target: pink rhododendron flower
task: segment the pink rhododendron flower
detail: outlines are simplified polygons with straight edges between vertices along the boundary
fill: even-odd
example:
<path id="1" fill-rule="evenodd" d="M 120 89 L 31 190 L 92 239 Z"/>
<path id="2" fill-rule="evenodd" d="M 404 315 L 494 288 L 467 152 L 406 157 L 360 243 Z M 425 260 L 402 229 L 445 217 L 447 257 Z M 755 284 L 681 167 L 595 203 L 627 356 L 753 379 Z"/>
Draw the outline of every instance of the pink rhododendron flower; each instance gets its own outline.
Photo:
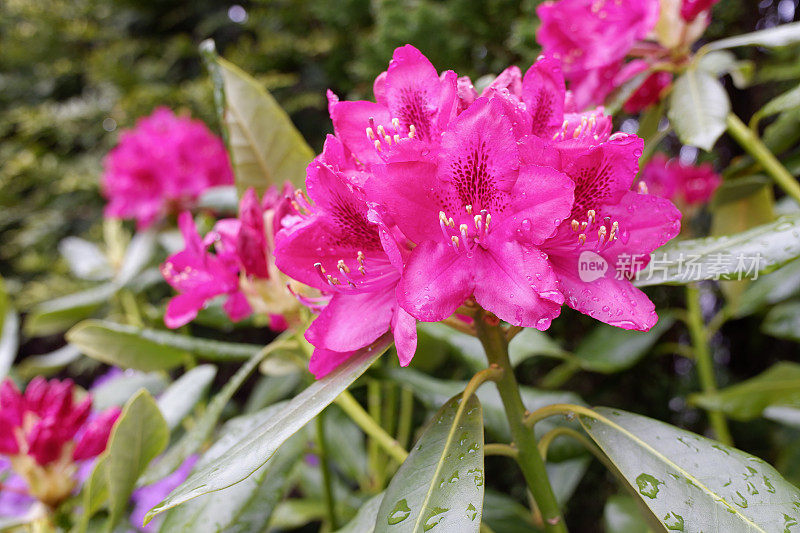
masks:
<path id="1" fill-rule="evenodd" d="M 572 203 L 572 183 L 565 175 L 552 169 L 521 164 L 513 126 L 500 100 L 481 97 L 461 114 L 442 138 L 441 151 L 429 161 L 391 163 L 386 166 L 385 175 L 373 178 L 368 184 L 370 196 L 381 204 L 405 235 L 417 244 L 405 266 L 398 294 L 402 307 L 422 321 L 437 321 L 448 317 L 471 295 L 486 309 L 512 324 L 545 329 L 560 310 L 563 298 L 557 289 L 556 280 L 543 253 L 535 247 L 545 240 L 568 214 Z"/>
<path id="2" fill-rule="evenodd" d="M 307 285 L 332 294 L 331 299 L 306 333 L 307 340 L 316 347 L 309 368 L 319 379 L 349 357 L 350 353 L 371 344 L 389 329 L 393 331 L 401 365 L 408 365 L 416 349 L 416 324 L 413 318 L 398 305 L 395 293 L 399 279 L 400 251 L 386 228 L 370 220 L 368 206 L 363 192 L 359 186 L 364 180 L 363 172 L 357 168 L 337 138 L 328 136 L 323 154 L 308 167 L 307 187 L 310 200 L 302 202 L 303 221 L 278 234 L 276 264 L 283 272 Z M 384 246 L 392 247 L 389 254 Z"/>
<path id="3" fill-rule="evenodd" d="M 642 149 L 641 138 L 612 132 L 612 121 L 601 106 L 584 112 L 578 95 L 567 91 L 559 62 L 552 57 L 542 57 L 525 72 L 510 66 L 478 94 L 470 80 L 448 71 L 441 74 L 413 46 L 398 48 L 387 72 L 377 77 L 374 87 L 376 102 L 341 102 L 331 95 L 329 105 L 336 135 L 328 138 L 324 151 L 307 169 L 308 199 L 299 191 L 295 196 L 301 221 L 277 233 L 276 265 L 290 276 L 331 296 L 305 336 L 316 347 L 309 367 L 318 378 L 328 373 L 357 351 L 392 330 L 402 365 L 410 361 L 416 345 L 415 320 L 436 321 L 459 315 L 464 302 L 475 302 L 509 324 L 546 329 L 564 304 L 618 327 L 648 330 L 656 321 L 653 304 L 629 282 L 629 277 L 645 264 L 649 253 L 678 233 L 680 214 L 668 200 L 631 191 Z M 616 267 L 590 280 L 581 278 L 578 265 L 587 251 L 608 264 L 617 265 L 624 257 L 636 255 L 638 263 L 618 277 Z M 625 14 L 608 8 L 619 24 Z M 617 74 L 626 51 L 612 64 Z"/>
<path id="4" fill-rule="evenodd" d="M 636 175 L 643 146 L 642 140 L 635 136 L 618 133 L 606 139 L 594 136 L 562 141 L 554 146 L 559 154 L 556 165 L 575 181 L 575 201 L 570 215 L 553 236 L 542 244 L 559 279 L 559 288 L 570 307 L 601 321 L 626 329 L 649 330 L 657 321 L 654 306 L 644 293 L 634 287 L 628 279 L 647 264 L 651 252 L 678 234 L 680 227 L 680 212 L 668 201 L 655 196 L 631 192 L 630 187 Z M 581 270 L 583 262 L 594 262 L 607 267 L 599 278 Z"/>
<path id="5" fill-rule="evenodd" d="M 171 256 L 161 265 L 161 272 L 166 280 L 179 294 L 170 300 L 164 319 L 168 328 L 178 328 L 193 320 L 209 300 L 221 295 L 228 295 L 223 307 L 231 320 L 237 321 L 247 317 L 252 312 L 246 298 L 239 288 L 239 272 L 240 266 L 234 245 L 218 231 L 212 231 L 202 239 L 199 235 L 191 213 L 185 212 L 180 214 L 178 221 L 184 239 L 185 249 Z M 217 254 L 209 252 L 209 246 L 215 242 L 219 244 Z"/>
<path id="6" fill-rule="evenodd" d="M 707 203 L 722 181 L 721 177 L 715 172 L 710 164 L 706 163 L 699 165 L 686 165 L 675 159 L 668 159 L 663 153 L 657 153 L 645 166 L 640 180 L 651 194 L 689 206 Z"/>
<path id="7" fill-rule="evenodd" d="M 593 102 L 601 102 L 614 86 L 613 80 L 622 66 L 622 62 L 637 41 L 645 38 L 655 25 L 659 12 L 659 0 L 560 0 L 546 2 L 538 6 L 537 13 L 542 22 L 536 36 L 545 54 L 561 61 L 565 77 L 572 82 L 571 88 L 575 93 L 579 109 Z"/>
<path id="8" fill-rule="evenodd" d="M 680 14 L 685 21 L 690 22 L 694 20 L 701 13 L 710 9 L 720 0 L 683 0 L 681 5 Z"/>
<path id="9" fill-rule="evenodd" d="M 139 120 L 135 128 L 122 133 L 118 144 L 105 158 L 105 169 L 102 179 L 102 191 L 109 201 L 105 210 L 106 215 L 114 218 L 135 219 L 139 228 L 146 228 L 167 214 L 191 207 L 199 195 L 210 187 L 233 183 L 233 176 L 223 143 L 200 121 L 174 115 L 172 111 L 163 107 L 155 110 L 152 115 Z"/>
<path id="10" fill-rule="evenodd" d="M 661 94 L 672 82 L 672 73 L 664 71 L 658 71 L 650 74 L 631 96 L 626 101 L 623 106 L 624 112 L 632 114 L 637 113 L 645 109 L 658 101 Z M 636 60 L 630 62 L 621 69 L 615 80 L 615 85 L 620 86 L 632 79 L 637 75 L 649 69 L 650 65 L 646 61 L 640 60 Z"/>
<path id="11" fill-rule="evenodd" d="M 182 213 L 179 218 L 179 225 L 184 237 L 185 249 L 169 257 L 161 267 L 162 275 L 180 294 L 170 301 L 165 317 L 165 324 L 171 328 L 179 327 L 191 321 L 210 299 L 227 294 L 223 309 L 234 322 L 250 316 L 253 311 L 270 316 L 273 329 L 280 330 L 289 326 L 284 315 L 291 314 L 298 304 L 286 286 L 288 280 L 281 275 L 274 263 L 275 235 L 285 223 L 292 223 L 292 219 L 297 217 L 292 206 L 292 186 L 287 183 L 280 194 L 274 187 L 267 191 L 261 202 L 253 189 L 247 189 L 240 202 L 238 218 L 223 219 L 218 221 L 211 232 L 201 239 L 189 212 Z M 301 291 L 300 287 L 294 287 L 294 291 Z"/>
<path id="12" fill-rule="evenodd" d="M 104 451 L 112 428 L 120 412 L 118 408 L 112 408 L 90 420 L 92 399 L 88 394 L 79 402 L 75 404 L 75 391 L 72 381 L 47 380 L 39 376 L 28 384 L 23 395 L 9 379 L 0 384 L 0 454 L 7 455 L 14 471 L 26 481 L 30 495 L 48 505 L 55 506 L 69 496 L 76 484 L 77 462 L 95 457 Z"/>
<path id="13" fill-rule="evenodd" d="M 457 87 L 458 83 L 454 72 L 448 71 L 439 76 L 434 67 L 422 53 L 410 44 L 396 49 L 388 69 L 375 80 L 374 89 L 376 102 L 360 101 L 341 101 L 329 91 L 329 107 L 335 133 L 343 145 L 361 163 L 378 163 L 395 151 L 401 141 L 410 150 L 423 150 L 428 144 L 437 142 L 441 133 L 455 114 L 460 101 L 457 97 Z"/>

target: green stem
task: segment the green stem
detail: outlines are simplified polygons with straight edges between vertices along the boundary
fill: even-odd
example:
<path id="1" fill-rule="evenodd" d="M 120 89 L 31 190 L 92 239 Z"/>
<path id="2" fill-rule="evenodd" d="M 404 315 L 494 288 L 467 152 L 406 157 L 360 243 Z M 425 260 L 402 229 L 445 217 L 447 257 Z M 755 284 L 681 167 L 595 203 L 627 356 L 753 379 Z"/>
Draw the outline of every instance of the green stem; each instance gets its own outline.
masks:
<path id="1" fill-rule="evenodd" d="M 800 205 L 800 185 L 769 149 L 763 143 L 760 138 L 735 115 L 731 113 L 726 118 L 728 132 L 746 152 L 762 165 L 764 169 L 782 189 Z"/>
<path id="2" fill-rule="evenodd" d="M 327 443 L 326 443 L 324 427 L 324 411 L 316 419 L 316 424 L 320 465 L 323 481 L 323 489 L 327 516 L 330 528 L 330 530 L 334 530 L 338 529 L 336 514 L 331 473 L 328 457 Z"/>
<path id="3" fill-rule="evenodd" d="M 399 420 L 397 434 L 397 441 L 401 447 L 406 448 L 410 438 L 414 404 L 413 389 L 402 385 L 401 394 Z"/>
<path id="4" fill-rule="evenodd" d="M 698 375 L 703 392 L 707 394 L 716 392 L 717 388 L 714 372 L 714 368 L 700 306 L 700 295 L 696 284 L 689 284 L 686 293 L 688 318 L 687 323 L 694 348 L 695 361 L 697 366 Z M 709 420 L 717 440 L 727 445 L 734 445 L 729 431 L 726 418 L 722 412 L 715 410 L 708 410 Z"/>
<path id="5" fill-rule="evenodd" d="M 362 407 L 349 392 L 345 391 L 336 398 L 335 402 L 354 422 L 390 456 L 401 463 L 407 458 L 408 452 L 383 429 Z"/>
<path id="6" fill-rule="evenodd" d="M 523 421 L 526 411 L 521 398 L 518 384 L 508 357 L 508 344 L 504 333 L 499 325 L 486 323 L 489 317 L 479 314 L 475 321 L 476 330 L 479 338 L 484 347 L 488 361 L 503 370 L 496 384 L 503 403 L 513 440 L 518 450 L 518 461 L 530 490 L 533 495 L 544 518 L 545 531 L 552 533 L 566 533 L 567 529 L 560 511 L 547 475 L 544 462 L 539 453 L 536 439 L 533 429 L 526 427 Z"/>
<path id="7" fill-rule="evenodd" d="M 381 451 L 378 442 L 370 436 L 368 443 L 368 464 L 375 487 L 382 487 L 383 472 L 382 474 L 383 464 L 381 457 Z M 381 382 L 374 380 L 369 380 L 367 386 L 367 403 L 369 416 L 381 427 L 383 428 L 381 417 Z"/>
<path id="8" fill-rule="evenodd" d="M 518 459 L 518 450 L 514 447 L 510 445 L 497 443 L 484 444 L 484 456 L 502 456 L 509 457 L 514 459 Z"/>

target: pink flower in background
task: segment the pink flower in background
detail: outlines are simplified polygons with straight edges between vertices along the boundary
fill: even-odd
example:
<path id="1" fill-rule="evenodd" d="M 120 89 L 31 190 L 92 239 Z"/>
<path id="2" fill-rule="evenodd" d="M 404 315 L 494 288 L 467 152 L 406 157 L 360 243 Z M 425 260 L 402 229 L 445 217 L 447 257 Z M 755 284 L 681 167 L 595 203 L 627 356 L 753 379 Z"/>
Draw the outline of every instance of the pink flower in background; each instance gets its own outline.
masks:
<path id="1" fill-rule="evenodd" d="M 0 454 L 7 455 L 14 471 L 26 481 L 29 494 L 43 503 L 54 506 L 70 495 L 76 484 L 77 462 L 95 457 L 104 451 L 112 428 L 120 412 L 118 408 L 112 408 L 91 419 L 92 398 L 88 394 L 79 402 L 75 404 L 75 390 L 72 381 L 47 380 L 38 376 L 29 383 L 23 395 L 10 380 L 5 380 L 0 386 Z"/>
<path id="2" fill-rule="evenodd" d="M 699 14 L 712 8 L 719 0 L 683 0 L 681 5 L 680 14 L 683 19 L 688 22 L 692 22 Z"/>
<path id="3" fill-rule="evenodd" d="M 560 154 L 557 166 L 575 181 L 575 201 L 570 215 L 560 226 L 554 236 L 540 246 L 548 255 L 559 282 L 559 288 L 569 306 L 596 319 L 624 329 L 649 330 L 657 321 L 654 306 L 644 293 L 634 287 L 628 278 L 644 267 L 651 252 L 678 234 L 680 227 L 680 212 L 667 200 L 655 196 L 631 192 L 630 187 L 636 175 L 643 146 L 642 140 L 635 136 L 618 133 L 599 143 L 594 138 L 563 141 L 554 146 Z M 608 265 L 608 269 L 598 278 L 590 279 L 582 276 L 581 263 L 589 259 Z M 623 271 L 618 270 L 619 265 L 628 265 Z M 634 263 L 632 257 L 644 259 Z"/>
<path id="4" fill-rule="evenodd" d="M 698 165 L 686 165 L 675 159 L 669 159 L 661 152 L 652 157 L 643 170 L 641 180 L 651 194 L 689 206 L 703 204 L 709 201 L 720 184 L 722 180 L 709 163 Z"/>
<path id="5" fill-rule="evenodd" d="M 424 161 L 389 163 L 383 174 L 368 181 L 369 197 L 383 206 L 402 232 L 417 244 L 405 265 L 398 293 L 401 305 L 420 321 L 437 321 L 449 317 L 468 298 L 473 295 L 479 304 L 509 323 L 545 329 L 559 312 L 563 299 L 558 291 L 555 277 L 544 254 L 535 247 L 546 239 L 568 214 L 572 201 L 572 183 L 565 175 L 550 168 L 521 165 L 514 130 L 500 100 L 481 97 L 457 118 L 442 138 L 442 145 L 437 157 Z"/>
<path id="6" fill-rule="evenodd" d="M 545 54 L 561 61 L 565 77 L 572 82 L 571 89 L 575 92 L 577 105 L 581 109 L 592 103 L 600 103 L 614 87 L 613 79 L 622 67 L 622 62 L 637 41 L 645 38 L 655 25 L 659 12 L 659 0 L 561 0 L 544 2 L 536 10 L 542 22 L 536 36 Z"/>
<path id="7" fill-rule="evenodd" d="M 281 271 L 307 285 L 333 295 L 306 333 L 306 339 L 316 347 L 309 368 L 320 379 L 349 357 L 352 352 L 370 344 L 390 329 L 393 331 L 400 361 L 404 366 L 410 363 L 416 349 L 416 322 L 398 305 L 395 293 L 400 274 L 397 266 L 402 265 L 401 253 L 388 229 L 372 221 L 363 192 L 358 185 L 365 178 L 352 166 L 353 162 L 337 138 L 328 136 L 323 154 L 308 167 L 307 188 L 311 203 L 298 195 L 303 218 L 301 222 L 280 232 L 277 237 L 276 264 Z M 383 247 L 392 246 L 391 256 Z"/>
<path id="8" fill-rule="evenodd" d="M 664 71 L 652 72 L 630 97 L 626 101 L 623 106 L 624 112 L 632 114 L 637 113 L 658 102 L 661 94 L 672 82 L 672 73 Z M 618 74 L 615 80 L 615 86 L 621 86 L 642 72 L 647 70 L 651 67 L 646 61 L 640 60 L 635 60 L 625 65 Z"/>
<path id="9" fill-rule="evenodd" d="M 181 327 L 194 319 L 209 299 L 222 295 L 227 295 L 227 299 L 223 307 L 231 320 L 237 321 L 247 317 L 252 312 L 246 298 L 239 288 L 239 262 L 234 243 L 231 238 L 223 238 L 227 234 L 217 231 L 212 231 L 202 239 L 199 235 L 191 213 L 185 212 L 180 214 L 178 221 L 184 239 L 185 249 L 169 257 L 161 266 L 161 272 L 166 280 L 179 294 L 170 300 L 164 319 L 166 325 L 170 328 Z M 209 246 L 215 242 L 219 244 L 216 254 L 209 252 Z"/>
<path id="10" fill-rule="evenodd" d="M 135 128 L 122 133 L 118 144 L 105 158 L 105 168 L 102 180 L 102 190 L 109 202 L 104 213 L 110 217 L 136 220 L 139 228 L 146 228 L 170 213 L 190 208 L 201 193 L 210 187 L 233 183 L 233 176 L 223 143 L 200 121 L 177 116 L 169 109 L 162 107 L 157 109 L 149 116 L 139 120 Z"/>

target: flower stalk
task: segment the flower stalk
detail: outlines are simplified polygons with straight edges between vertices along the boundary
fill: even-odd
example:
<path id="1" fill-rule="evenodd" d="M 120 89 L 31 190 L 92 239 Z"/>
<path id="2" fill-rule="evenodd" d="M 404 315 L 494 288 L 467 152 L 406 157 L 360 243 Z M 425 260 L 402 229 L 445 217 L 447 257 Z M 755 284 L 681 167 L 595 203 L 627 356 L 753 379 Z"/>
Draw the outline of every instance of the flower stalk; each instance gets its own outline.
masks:
<path id="1" fill-rule="evenodd" d="M 496 382 L 511 430 L 512 437 L 518 451 L 517 461 L 521 467 L 529 489 L 533 495 L 543 515 L 545 530 L 551 533 L 566 533 L 567 529 L 560 511 L 547 475 L 544 462 L 538 451 L 537 442 L 533 429 L 524 425 L 525 408 L 522 402 L 518 385 L 508 355 L 508 343 L 504 332 L 492 315 L 479 314 L 475 322 L 478 337 L 483 345 L 489 363 L 496 365 L 503 371 Z"/>
<path id="2" fill-rule="evenodd" d="M 735 115 L 730 113 L 726 119 L 728 131 L 740 146 L 759 163 L 775 182 L 781 188 L 800 205 L 800 184 L 780 162 L 755 133 Z"/>
<path id="3" fill-rule="evenodd" d="M 709 348 L 707 335 L 700 306 L 700 294 L 696 285 L 691 284 L 687 286 L 686 296 L 687 300 L 687 322 L 694 349 L 694 357 L 697 367 L 698 375 L 703 392 L 707 394 L 716 392 L 717 388 L 712 357 Z M 709 420 L 717 440 L 732 447 L 733 442 L 725 416 L 722 412 L 715 410 L 708 410 Z"/>

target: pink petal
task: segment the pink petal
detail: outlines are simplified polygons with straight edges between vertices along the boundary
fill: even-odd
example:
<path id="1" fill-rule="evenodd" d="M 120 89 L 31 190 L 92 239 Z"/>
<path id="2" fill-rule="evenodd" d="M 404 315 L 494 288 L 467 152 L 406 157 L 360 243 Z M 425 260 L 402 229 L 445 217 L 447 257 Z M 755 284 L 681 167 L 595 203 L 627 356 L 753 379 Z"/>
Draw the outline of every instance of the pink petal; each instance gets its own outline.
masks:
<path id="1" fill-rule="evenodd" d="M 190 292 L 188 293 L 180 294 L 172 298 L 168 304 L 164 319 L 164 323 L 168 328 L 173 329 L 181 327 L 192 321 L 196 317 L 199 310 L 203 308 L 207 299 L 204 295 Z"/>
<path id="2" fill-rule="evenodd" d="M 525 74 L 522 84 L 522 97 L 533 119 L 533 133 L 536 135 L 549 137 L 562 126 L 564 112 L 565 84 L 559 61 L 549 57 L 544 57 L 532 65 Z"/>
<path id="3" fill-rule="evenodd" d="M 408 366 L 415 354 L 417 346 L 417 342 L 416 319 L 398 306 L 395 310 L 392 320 L 392 330 L 399 361 L 402 367 Z"/>
<path id="4" fill-rule="evenodd" d="M 505 209 L 503 217 L 489 234 L 493 236 L 520 236 L 528 243 L 539 244 L 555 233 L 564 218 L 569 215 L 572 207 L 574 184 L 568 176 L 552 168 L 528 165 L 520 170 L 519 177 L 511 192 L 509 205 Z"/>
<path id="5" fill-rule="evenodd" d="M 436 140 L 433 134 L 437 133 L 436 120 L 439 110 L 441 94 L 441 85 L 437 71 L 426 57 L 417 49 L 409 44 L 396 49 L 387 71 L 386 84 L 386 97 L 392 119 L 396 116 L 404 126 L 415 125 L 416 136 L 424 141 Z M 381 123 L 376 116 L 376 123 Z M 390 124 L 391 120 L 382 124 Z"/>
<path id="6" fill-rule="evenodd" d="M 354 355 L 357 352 L 337 352 L 321 348 L 315 348 L 309 363 L 309 371 L 314 375 L 316 379 L 322 379 Z"/>
<path id="7" fill-rule="evenodd" d="M 543 253 L 536 248 L 523 245 L 514 241 L 507 241 L 487 251 L 480 253 L 480 258 L 475 261 L 476 266 L 474 295 L 477 302 L 483 307 L 510 324 L 547 330 L 551 320 L 560 314 L 560 307 L 564 300 L 558 289 L 557 279 Z"/>
<path id="8" fill-rule="evenodd" d="M 409 259 L 398 287 L 398 302 L 407 312 L 419 320 L 427 322 L 437 322 L 450 316 L 472 293 L 474 284 L 473 271 L 465 254 L 456 253 L 449 245 L 436 241 L 425 241 L 415 248 Z"/>
<path id="9" fill-rule="evenodd" d="M 237 322 L 246 318 L 252 313 L 252 309 L 247 299 L 243 293 L 237 291 L 229 296 L 223 306 L 224 311 L 233 322 Z"/>
<path id="10" fill-rule="evenodd" d="M 393 308 L 396 303 L 393 286 L 390 290 L 363 294 L 336 294 L 307 330 L 305 336 L 308 341 L 316 347 L 342 352 L 353 351 L 367 346 L 389 330 L 392 319 Z"/>
<path id="11" fill-rule="evenodd" d="M 367 136 L 366 129 L 370 124 L 369 119 L 373 118 L 374 122 L 379 125 L 391 124 L 391 118 L 389 110 L 380 104 L 364 101 L 345 101 L 336 103 L 331 107 L 331 114 L 334 130 L 345 146 L 362 162 L 368 164 L 382 163 L 379 153 L 375 149 L 374 142 Z"/>

